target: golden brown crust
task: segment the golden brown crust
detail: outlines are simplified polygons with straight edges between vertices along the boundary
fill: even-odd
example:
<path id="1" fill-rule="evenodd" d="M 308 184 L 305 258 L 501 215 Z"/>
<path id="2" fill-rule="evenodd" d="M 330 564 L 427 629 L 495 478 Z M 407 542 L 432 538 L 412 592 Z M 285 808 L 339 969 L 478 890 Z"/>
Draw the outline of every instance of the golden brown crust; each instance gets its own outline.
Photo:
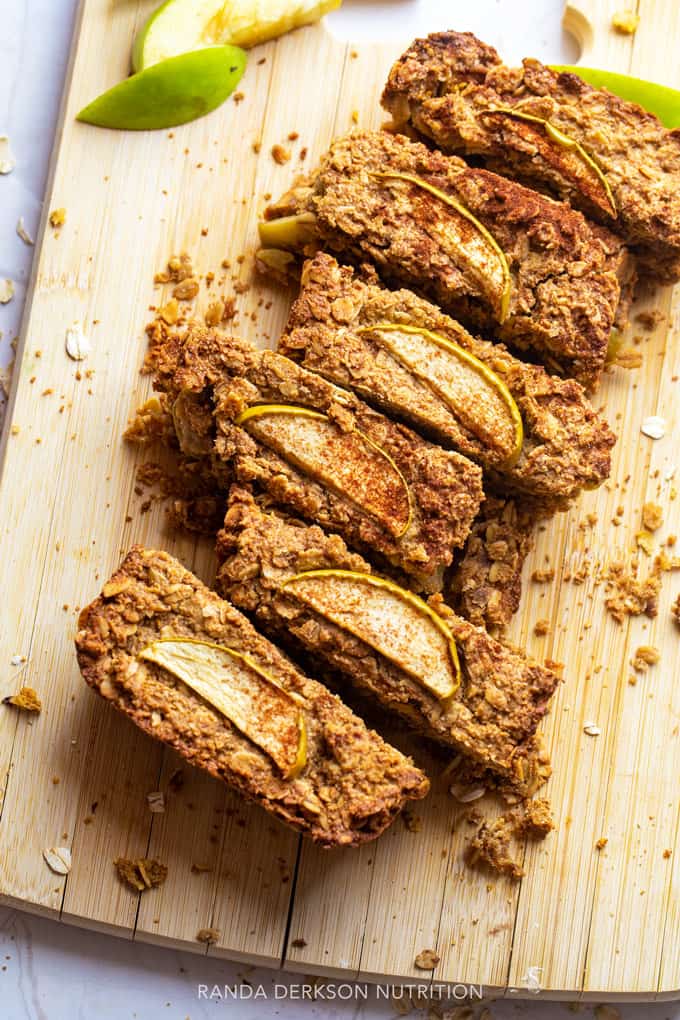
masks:
<path id="1" fill-rule="evenodd" d="M 444 569 L 451 563 L 454 548 L 463 545 L 482 499 L 481 470 L 461 455 L 441 449 L 372 410 L 354 396 L 274 352 L 258 350 L 246 342 L 195 326 L 182 337 L 170 337 L 166 355 L 157 352 L 156 385 L 162 390 L 184 453 L 210 457 L 219 487 L 224 490 L 232 474 L 241 483 L 252 483 L 279 505 L 344 535 L 351 544 L 367 550 L 410 575 L 416 584 L 430 591 L 441 587 Z M 398 538 L 353 500 L 302 470 L 234 422 L 240 413 L 250 406 L 264 403 L 302 405 L 327 415 L 343 433 L 358 429 L 392 458 L 407 484 L 412 513 L 409 528 Z"/>
<path id="2" fill-rule="evenodd" d="M 540 499 L 546 510 L 565 508 L 581 489 L 598 487 L 610 474 L 610 451 L 616 439 L 601 415 L 594 411 L 578 382 L 553 377 L 537 366 L 525 364 L 511 355 L 504 346 L 477 339 L 438 308 L 407 290 L 391 291 L 343 266 L 327 253 L 318 253 L 303 269 L 301 291 L 293 306 L 278 350 L 339 385 L 353 389 L 358 395 L 442 444 L 454 448 L 482 464 L 493 484 Z M 511 467 L 500 466 L 493 450 L 469 430 L 457 415 L 387 351 L 375 336 L 360 330 L 380 323 L 403 323 L 426 328 L 452 341 L 475 356 L 497 374 L 509 388 L 524 420 L 524 443 L 519 461 Z"/>
<path id="3" fill-rule="evenodd" d="M 469 33 L 441 32 L 415 41 L 393 66 L 382 97 L 383 106 L 391 112 L 398 126 L 408 126 L 434 141 L 443 150 L 482 157 L 490 168 L 546 189 L 622 235 L 658 277 L 677 281 L 680 268 L 680 193 L 676 184 L 680 170 L 680 133 L 667 130 L 654 115 L 602 89 L 594 88 L 572 73 L 557 73 L 538 61 L 526 58 L 521 68 L 504 67 L 496 51 Z M 550 141 L 541 126 L 500 115 L 489 115 L 483 112 L 497 107 L 514 108 L 546 120 L 581 144 L 604 172 L 616 205 L 616 217 L 600 182 L 571 151 Z"/>
<path id="4" fill-rule="evenodd" d="M 604 365 L 610 335 L 622 290 L 610 249 L 622 244 L 611 235 L 595 232 L 579 212 L 487 170 L 470 167 L 455 156 L 444 156 L 404 137 L 383 132 L 361 132 L 337 139 L 311 178 L 301 181 L 266 212 L 269 219 L 295 212 L 313 212 L 320 241 L 326 246 L 356 261 L 371 260 L 386 282 L 408 286 L 435 300 L 443 310 L 518 349 L 536 351 L 549 368 L 574 377 L 588 386 L 596 385 Z M 507 260 L 510 276 L 509 314 L 502 324 L 477 274 L 465 262 L 452 238 L 460 231 L 461 217 L 440 199 L 415 185 L 376 176 L 388 172 L 414 175 L 458 201 L 492 234 Z"/>
<path id="5" fill-rule="evenodd" d="M 283 581 L 301 571 L 328 567 L 370 573 L 370 564 L 348 550 L 341 538 L 261 511 L 247 490 L 233 488 L 224 527 L 218 539 L 218 588 L 237 606 L 253 615 L 266 631 L 294 644 L 333 670 L 341 679 L 367 691 L 423 734 L 466 755 L 481 769 L 487 769 L 524 792 L 536 786 L 541 768 L 532 739 L 558 681 L 556 674 L 490 638 L 487 633 L 452 613 L 437 596 L 435 606 L 452 630 L 463 665 L 463 683 L 446 709 L 436 697 L 393 662 L 387 660 L 359 638 L 348 633 L 279 589 Z"/>
<path id="6" fill-rule="evenodd" d="M 76 643 L 79 664 L 86 682 L 149 734 L 165 742 L 190 762 L 224 781 L 280 819 L 326 846 L 357 845 L 379 835 L 409 799 L 417 799 L 428 793 L 428 780 L 412 761 L 388 745 L 323 686 L 300 673 L 287 658 L 257 632 L 240 613 L 207 588 L 169 554 L 135 546 L 105 586 L 101 595 L 81 612 Z M 137 657 L 153 641 L 171 635 L 224 645 L 246 655 L 274 675 L 282 686 L 302 697 L 308 738 L 307 766 L 296 779 L 284 779 L 268 755 L 240 733 L 219 711 L 162 668 Z"/>

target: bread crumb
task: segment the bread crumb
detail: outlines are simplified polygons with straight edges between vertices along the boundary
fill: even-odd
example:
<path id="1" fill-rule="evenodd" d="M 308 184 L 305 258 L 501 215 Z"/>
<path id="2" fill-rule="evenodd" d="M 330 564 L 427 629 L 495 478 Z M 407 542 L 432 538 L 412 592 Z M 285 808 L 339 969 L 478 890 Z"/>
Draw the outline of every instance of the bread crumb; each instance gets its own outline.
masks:
<path id="1" fill-rule="evenodd" d="M 217 943 L 221 936 L 221 930 L 214 928 L 204 928 L 199 930 L 196 936 L 196 940 L 209 945 Z"/>
<path id="2" fill-rule="evenodd" d="M 534 626 L 534 634 L 537 636 L 543 636 L 549 634 L 551 629 L 550 625 L 550 621 L 547 619 L 539 619 Z"/>
<path id="3" fill-rule="evenodd" d="M 636 319 L 646 331 L 651 331 L 664 319 L 664 315 L 658 310 L 653 310 L 651 311 L 643 311 L 637 314 Z"/>
<path id="4" fill-rule="evenodd" d="M 641 646 L 636 649 L 632 663 L 633 668 L 638 672 L 647 672 L 650 666 L 656 664 L 660 659 L 660 652 L 654 646 Z"/>
<path id="5" fill-rule="evenodd" d="M 193 270 L 191 257 L 187 253 L 183 253 L 178 256 L 174 254 L 168 261 L 166 270 L 158 273 L 154 277 L 154 283 L 159 284 L 170 283 L 168 282 L 178 283 L 193 276 Z"/>
<path id="6" fill-rule="evenodd" d="M 222 300 L 217 300 L 209 304 L 204 317 L 206 325 L 210 327 L 216 326 L 223 320 L 225 309 L 225 302 Z"/>
<path id="7" fill-rule="evenodd" d="M 538 798 L 524 803 L 500 816 L 492 822 L 483 821 L 468 846 L 466 857 L 470 865 L 481 864 L 518 881 L 524 874 L 524 868 L 511 856 L 510 847 L 512 838 L 529 837 L 535 839 L 544 838 L 554 827 L 549 802 L 544 799 Z"/>
<path id="8" fill-rule="evenodd" d="M 645 554 L 651 557 L 654 550 L 654 543 L 652 535 L 647 531 L 643 530 L 636 533 L 635 537 L 637 546 L 643 550 Z"/>
<path id="9" fill-rule="evenodd" d="M 223 321 L 230 321 L 235 318 L 237 313 L 234 298 L 230 298 L 224 301 L 224 310 L 222 318 Z"/>
<path id="10" fill-rule="evenodd" d="M 542 570 L 538 569 L 533 571 L 531 575 L 531 580 L 537 583 L 547 583 L 553 580 L 555 576 L 555 571 L 552 569 Z"/>
<path id="11" fill-rule="evenodd" d="M 416 957 L 414 963 L 415 967 L 422 970 L 433 970 L 440 961 L 440 956 L 432 949 L 424 949 L 419 952 Z"/>
<path id="12" fill-rule="evenodd" d="M 181 301 L 191 301 L 196 297 L 199 291 L 199 283 L 197 279 L 191 277 L 183 280 L 178 283 L 173 290 L 173 297 Z"/>
<path id="13" fill-rule="evenodd" d="M 245 94 L 241 91 L 238 91 L 233 94 L 233 102 L 238 105 L 245 98 Z"/>
<path id="14" fill-rule="evenodd" d="M 625 10 L 615 13 L 612 17 L 611 24 L 613 29 L 620 34 L 629 35 L 633 35 L 637 29 L 641 18 L 633 11 L 629 10 Z"/>
<path id="15" fill-rule="evenodd" d="M 660 587 L 660 571 L 663 567 L 660 562 L 655 562 L 654 568 L 642 581 L 629 572 L 621 561 L 611 564 L 604 576 L 606 594 L 605 603 L 606 609 L 618 623 L 622 623 L 625 617 L 644 614 L 652 619 L 658 614 L 658 598 Z"/>
<path id="16" fill-rule="evenodd" d="M 156 859 L 139 858 L 134 860 L 118 856 L 113 862 L 120 879 L 138 892 L 143 892 L 155 886 L 161 885 L 167 878 L 168 868 Z"/>
<path id="17" fill-rule="evenodd" d="M 164 305 L 159 309 L 157 315 L 162 321 L 171 326 L 177 323 L 179 316 L 179 305 L 177 299 L 173 297 Z"/>
<path id="18" fill-rule="evenodd" d="M 644 527 L 649 531 L 656 531 L 663 523 L 663 508 L 654 502 L 648 502 L 643 505 L 642 516 Z"/>
<path id="19" fill-rule="evenodd" d="M 605 848 L 608 843 L 608 838 L 604 837 L 600 837 L 595 844 L 595 848 L 599 851 Z"/>
<path id="20" fill-rule="evenodd" d="M 275 162 L 279 165 L 283 165 L 289 161 L 291 157 L 291 152 L 280 144 L 274 144 L 271 150 L 271 154 Z"/>
<path id="21" fill-rule="evenodd" d="M 3 704 L 10 705 L 17 708 L 22 711 L 40 713 L 42 709 L 42 704 L 41 700 L 33 688 L 25 686 L 15 695 L 8 696 L 3 699 Z"/>
<path id="22" fill-rule="evenodd" d="M 66 209 L 62 207 L 51 211 L 49 215 L 49 222 L 52 227 L 56 229 L 62 226 L 66 220 Z"/>
<path id="23" fill-rule="evenodd" d="M 516 819 L 515 834 L 522 836 L 528 836 L 535 839 L 543 838 L 555 828 L 549 801 L 545 798 L 535 798 L 523 803 L 521 812 L 515 812 Z"/>

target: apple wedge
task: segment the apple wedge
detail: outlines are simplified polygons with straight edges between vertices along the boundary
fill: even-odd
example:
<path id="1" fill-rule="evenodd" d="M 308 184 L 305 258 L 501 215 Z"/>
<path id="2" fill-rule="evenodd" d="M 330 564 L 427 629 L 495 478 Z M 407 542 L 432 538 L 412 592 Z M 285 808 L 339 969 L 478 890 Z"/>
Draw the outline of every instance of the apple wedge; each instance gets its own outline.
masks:
<path id="1" fill-rule="evenodd" d="M 457 199 L 421 178 L 411 174 L 392 171 L 371 174 L 377 179 L 404 182 L 423 190 L 437 198 L 458 214 L 458 222 L 456 230 L 451 229 L 450 223 L 444 226 L 432 221 L 431 228 L 445 233 L 446 244 L 455 249 L 458 260 L 477 281 L 478 285 L 493 307 L 498 322 L 502 324 L 508 317 L 511 289 L 511 275 L 505 254 L 489 230 Z"/>
<path id="2" fill-rule="evenodd" d="M 616 219 L 617 207 L 610 185 L 602 169 L 581 144 L 547 120 L 513 107 L 497 107 L 482 111 L 481 116 L 488 117 L 500 116 L 526 123 L 532 126 L 537 124 L 544 133 L 543 144 L 549 147 L 553 143 L 563 150 L 563 154 L 572 161 L 571 171 L 586 193 L 603 194 L 605 209 Z M 541 144 L 534 129 L 528 141 L 540 148 Z"/>
<path id="3" fill-rule="evenodd" d="M 284 582 L 281 590 L 302 602 L 321 616 L 357 637 L 403 670 L 444 703 L 454 695 L 461 683 L 461 670 L 454 638 L 446 622 L 415 594 L 383 578 L 369 574 L 339 569 L 322 569 L 309 571 L 295 575 Z"/>
<path id="4" fill-rule="evenodd" d="M 312 212 L 306 212 L 269 220 L 265 219 L 258 223 L 258 231 L 261 243 L 266 248 L 298 250 L 308 244 L 318 240 L 318 234 L 316 228 L 316 218 Z"/>
<path id="5" fill-rule="evenodd" d="M 129 77 L 96 98 L 79 112 L 76 119 L 93 125 L 123 130 L 155 130 L 180 125 L 198 118 L 220 106 L 236 87 L 244 72 L 247 58 L 244 51 L 234 46 L 219 46 L 175 56 Z"/>
<path id="6" fill-rule="evenodd" d="M 306 763 L 307 743 L 305 722 L 301 707 L 305 703 L 298 696 L 285 690 L 269 673 L 259 667 L 246 656 L 228 647 L 197 640 L 177 637 L 155 641 L 140 653 L 139 658 L 157 665 L 174 675 L 225 716 L 237 729 L 270 757 L 286 778 L 291 779 L 299 775 Z"/>
<path id="7" fill-rule="evenodd" d="M 317 21 L 327 13 L 340 6 L 341 0 L 225 0 L 166 0 L 148 19 L 138 34 L 133 45 L 132 64 L 134 70 L 138 71 L 181 53 L 215 45 L 229 44 L 249 48 L 297 28 Z"/>
<path id="8" fill-rule="evenodd" d="M 350 499 L 364 511 L 378 520 L 393 537 L 400 538 L 408 529 L 411 522 L 411 502 L 409 488 L 403 474 L 389 455 L 362 432 L 356 429 L 344 432 L 326 415 L 301 406 L 280 404 L 262 404 L 249 407 L 235 418 L 235 424 L 244 428 L 258 440 L 278 453 L 291 464 L 337 493 Z"/>
<path id="9" fill-rule="evenodd" d="M 452 341 L 426 328 L 396 323 L 379 323 L 373 326 L 362 327 L 357 332 L 373 334 L 396 359 L 403 364 L 455 413 L 465 427 L 483 443 L 493 448 L 500 448 L 505 456 L 504 466 L 511 467 L 516 463 L 521 453 L 523 442 L 523 424 L 521 414 L 506 384 L 486 364 Z"/>

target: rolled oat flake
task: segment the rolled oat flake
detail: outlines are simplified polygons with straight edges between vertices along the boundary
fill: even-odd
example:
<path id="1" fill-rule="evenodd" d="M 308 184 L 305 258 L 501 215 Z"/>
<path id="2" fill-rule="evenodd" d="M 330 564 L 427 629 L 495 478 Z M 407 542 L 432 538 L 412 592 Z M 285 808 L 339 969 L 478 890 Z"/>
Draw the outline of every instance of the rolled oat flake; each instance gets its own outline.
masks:
<path id="1" fill-rule="evenodd" d="M 79 361 L 86 359 L 91 350 L 91 344 L 89 339 L 83 332 L 81 325 L 79 323 L 75 323 L 66 330 L 66 334 L 65 345 L 67 354 L 72 360 Z"/>
<path id="2" fill-rule="evenodd" d="M 641 432 L 648 437 L 655 440 L 661 438 L 665 435 L 666 427 L 666 422 L 664 418 L 660 416 L 652 415 L 644 419 L 641 426 Z"/>
<path id="3" fill-rule="evenodd" d="M 44 859 L 51 870 L 57 874 L 62 875 L 66 875 L 70 872 L 72 864 L 72 857 L 70 848 L 66 847 L 53 847 L 47 848 L 42 851 Z"/>

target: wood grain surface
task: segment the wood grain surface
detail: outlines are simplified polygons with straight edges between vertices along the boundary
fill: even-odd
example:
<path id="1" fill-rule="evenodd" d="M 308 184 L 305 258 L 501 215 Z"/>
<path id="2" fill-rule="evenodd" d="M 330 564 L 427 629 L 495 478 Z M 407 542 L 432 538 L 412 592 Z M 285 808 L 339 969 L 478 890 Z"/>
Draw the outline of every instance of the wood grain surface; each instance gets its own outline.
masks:
<path id="1" fill-rule="evenodd" d="M 43 221 L 54 207 L 66 207 L 68 221 L 58 234 L 43 222 L 2 448 L 0 540 L 4 600 L 0 625 L 0 696 L 31 684 L 45 702 L 40 717 L 0 711 L 0 773 L 6 777 L 0 829 L 0 891 L 6 901 L 83 926 L 204 952 L 198 929 L 218 927 L 221 939 L 208 952 L 317 974 L 423 980 L 413 961 L 420 949 L 436 949 L 441 962 L 427 980 L 476 982 L 507 995 L 528 995 L 535 974 L 546 997 L 630 999 L 680 996 L 680 842 L 678 838 L 678 778 L 680 774 L 680 636 L 668 612 L 680 589 L 680 574 L 664 574 L 658 617 L 617 623 L 605 613 L 598 568 L 619 557 L 630 560 L 646 500 L 662 504 L 665 520 L 657 539 L 680 533 L 680 500 L 674 499 L 680 423 L 677 290 L 662 289 L 639 300 L 625 342 L 641 336 L 642 368 L 608 373 L 597 397 L 619 435 L 611 483 L 545 527 L 527 566 L 525 599 L 509 636 L 535 655 L 563 661 L 566 675 L 544 727 L 555 770 L 548 789 L 559 831 L 524 851 L 527 876 L 519 884 L 470 871 L 461 860 L 469 827 L 432 760 L 433 794 L 418 807 L 418 832 L 398 822 L 380 841 L 354 852 L 327 853 L 303 841 L 205 776 L 184 767 L 182 789 L 172 789 L 179 760 L 131 727 L 84 687 L 72 650 L 78 607 L 92 598 L 130 543 L 163 546 L 210 582 L 214 565 L 210 546 L 168 531 L 158 502 L 143 514 L 134 476 L 140 455 L 120 440 L 128 417 L 148 392 L 148 379 L 140 375 L 148 307 L 165 299 L 151 281 L 172 252 L 189 251 L 202 274 L 228 259 L 249 290 L 237 297 L 240 335 L 272 346 L 285 320 L 290 296 L 251 279 L 257 215 L 267 193 L 279 195 L 302 165 L 312 165 L 336 133 L 384 121 L 377 101 L 388 67 L 403 47 L 347 46 L 316 25 L 255 50 L 241 86 L 244 98 L 176 131 L 138 134 L 98 130 L 73 120 L 82 105 L 126 75 L 131 40 L 150 7 L 147 3 L 83 0 Z M 678 9 L 674 0 L 639 0 L 640 25 L 634 37 L 616 35 L 608 25 L 618 3 L 576 1 L 566 10 L 566 23 L 583 44 L 583 61 L 680 86 Z M 118 882 L 112 862 L 116 856 L 158 856 L 170 868 L 166 885 L 138 897 Z M 87 361 L 76 365 L 64 352 L 65 331 L 78 321 L 94 345 Z M 46 868 L 42 848 L 64 845 L 73 847 L 73 871 L 64 878 Z M 643 643 L 658 647 L 662 660 L 631 684 L 630 659 Z M 653 413 L 667 419 L 667 435 L 656 443 L 639 433 L 642 420 Z M 548 561 L 557 571 L 553 584 L 532 584 L 529 575 Z M 145 794 L 166 790 L 166 813 L 151 815 Z M 591 568 L 581 585 L 562 580 L 563 566 Z M 269 153 L 276 142 L 291 147 L 292 161 L 279 167 Z M 649 309 L 662 315 L 648 332 L 634 316 Z M 547 637 L 532 633 L 539 616 L 552 622 Z M 583 733 L 586 722 L 598 724 L 600 736 Z M 641 555 L 643 575 L 652 561 Z"/>

